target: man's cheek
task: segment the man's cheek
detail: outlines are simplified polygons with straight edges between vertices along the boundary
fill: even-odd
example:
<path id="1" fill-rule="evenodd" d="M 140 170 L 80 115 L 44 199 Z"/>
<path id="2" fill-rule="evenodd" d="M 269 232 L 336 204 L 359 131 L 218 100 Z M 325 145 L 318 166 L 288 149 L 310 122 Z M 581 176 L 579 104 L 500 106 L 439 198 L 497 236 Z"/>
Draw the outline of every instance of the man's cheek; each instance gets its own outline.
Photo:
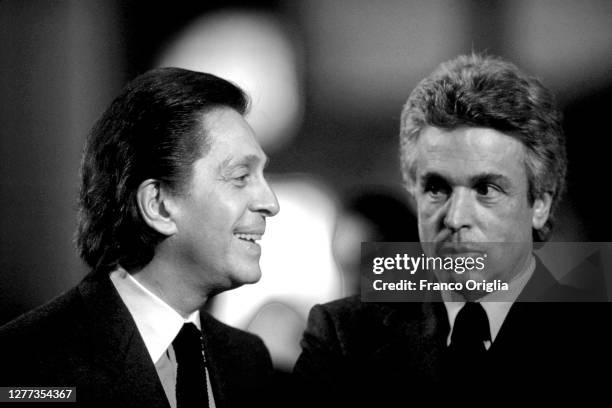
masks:
<path id="1" fill-rule="evenodd" d="M 436 207 L 430 204 L 426 204 L 424 205 L 420 205 L 419 208 L 418 218 L 420 223 L 425 226 L 431 224 L 432 226 L 436 224 L 436 222 L 439 217 L 439 212 Z"/>

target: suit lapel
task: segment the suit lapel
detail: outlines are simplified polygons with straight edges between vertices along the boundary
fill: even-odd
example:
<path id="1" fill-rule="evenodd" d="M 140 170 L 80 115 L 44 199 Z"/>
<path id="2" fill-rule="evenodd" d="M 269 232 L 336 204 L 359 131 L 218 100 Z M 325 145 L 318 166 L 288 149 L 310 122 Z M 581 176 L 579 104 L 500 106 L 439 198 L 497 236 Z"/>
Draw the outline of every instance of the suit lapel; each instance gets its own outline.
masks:
<path id="1" fill-rule="evenodd" d="M 99 391 L 102 398 L 118 402 L 122 407 L 143 406 L 158 408 L 170 408 L 154 365 L 151 360 L 145 345 L 128 310 L 106 274 L 90 274 L 78 287 L 84 301 L 92 327 L 93 357 L 96 370 L 101 375 Z"/>
<path id="2" fill-rule="evenodd" d="M 551 313 L 559 304 L 549 302 L 559 300 L 566 296 L 567 288 L 558 282 L 540 260 L 536 256 L 536 267 L 532 276 L 519 296 L 510 309 L 490 350 L 496 354 L 505 355 L 519 354 L 515 351 L 520 349 L 523 355 L 536 344 L 534 338 L 540 339 L 546 337 L 547 325 L 551 323 Z"/>
<path id="3" fill-rule="evenodd" d="M 239 376 L 240 369 L 231 357 L 234 351 L 232 349 L 231 340 L 227 334 L 212 317 L 205 311 L 201 309 L 200 316 L 204 342 L 204 346 L 208 372 L 213 392 L 216 408 L 222 408 L 227 407 L 227 401 L 232 391 L 229 379 Z"/>
<path id="4" fill-rule="evenodd" d="M 412 377 L 418 376 L 421 380 L 437 378 L 440 368 L 440 363 L 446 348 L 446 340 L 449 330 L 449 325 L 443 302 L 424 302 L 422 303 L 403 303 L 389 304 L 387 313 L 383 319 L 383 325 L 388 331 L 382 345 L 377 349 L 373 358 L 380 361 L 390 361 L 397 369 L 407 372 Z"/>
<path id="5" fill-rule="evenodd" d="M 515 303 L 528 302 L 533 302 L 550 301 L 549 297 L 557 294 L 562 287 L 543 264 L 540 259 L 536 256 L 536 266 L 533 274 L 531 278 L 528 282 Z"/>

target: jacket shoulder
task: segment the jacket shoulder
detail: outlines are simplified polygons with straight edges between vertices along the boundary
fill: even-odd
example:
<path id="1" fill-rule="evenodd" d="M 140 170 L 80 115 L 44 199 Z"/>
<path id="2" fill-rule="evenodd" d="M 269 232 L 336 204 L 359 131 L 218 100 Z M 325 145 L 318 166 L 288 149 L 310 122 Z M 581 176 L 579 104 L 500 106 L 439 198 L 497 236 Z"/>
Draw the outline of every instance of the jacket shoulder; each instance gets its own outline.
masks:
<path id="1" fill-rule="evenodd" d="M 389 315 L 391 316 L 399 313 L 407 319 L 420 317 L 422 312 L 422 303 L 403 303 L 363 302 L 358 294 L 353 296 L 314 306 L 311 310 L 309 318 L 309 325 L 316 325 L 317 321 L 325 320 L 331 322 L 339 328 L 361 327 L 368 328 L 381 325 Z"/>
<path id="2" fill-rule="evenodd" d="M 0 327 L 0 344 L 13 339 L 19 339 L 30 338 L 40 332 L 44 332 L 46 341 L 55 333 L 60 333 L 63 328 L 74 325 L 75 319 L 82 315 L 83 307 L 83 303 L 80 295 L 76 287 L 75 287 L 44 304 L 20 316 Z"/>
<path id="3" fill-rule="evenodd" d="M 83 302 L 77 290 L 73 289 L 37 308 L 22 315 L 0 328 L 0 348 L 4 350 L 10 350 L 3 359 L 3 368 L 0 372 L 0 384 L 8 384 L 37 385 L 49 383 L 59 384 L 65 376 L 69 376 L 75 367 L 81 366 L 87 352 L 86 340 L 87 333 Z"/>

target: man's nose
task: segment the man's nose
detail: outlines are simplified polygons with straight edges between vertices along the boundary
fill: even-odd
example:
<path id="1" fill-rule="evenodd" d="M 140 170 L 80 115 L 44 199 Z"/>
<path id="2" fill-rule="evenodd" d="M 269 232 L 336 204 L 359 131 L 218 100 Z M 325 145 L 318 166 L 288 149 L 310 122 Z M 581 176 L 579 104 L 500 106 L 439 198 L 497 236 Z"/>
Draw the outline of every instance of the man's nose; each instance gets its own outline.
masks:
<path id="1" fill-rule="evenodd" d="M 255 212 L 259 212 L 266 216 L 274 216 L 279 212 L 280 208 L 277 198 L 275 194 L 265 179 L 262 179 L 262 181 L 251 204 L 251 210 Z"/>
<path id="2" fill-rule="evenodd" d="M 468 228 L 472 226 L 473 205 L 472 198 L 469 193 L 469 191 L 465 191 L 461 188 L 453 191 L 450 198 L 447 203 L 443 221 L 445 226 L 451 230 L 458 231 L 463 228 Z"/>

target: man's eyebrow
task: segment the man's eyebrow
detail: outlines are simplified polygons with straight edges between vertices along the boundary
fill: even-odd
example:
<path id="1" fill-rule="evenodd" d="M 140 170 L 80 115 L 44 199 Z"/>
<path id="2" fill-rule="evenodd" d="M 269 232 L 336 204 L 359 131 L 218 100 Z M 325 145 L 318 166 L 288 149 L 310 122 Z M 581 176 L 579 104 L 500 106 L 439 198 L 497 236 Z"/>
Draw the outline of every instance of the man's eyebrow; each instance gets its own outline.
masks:
<path id="1" fill-rule="evenodd" d="M 422 184 L 424 184 L 430 180 L 434 180 L 447 181 L 447 178 L 445 177 L 441 174 L 437 172 L 427 172 L 422 175 L 421 174 L 420 180 Z"/>
<path id="2" fill-rule="evenodd" d="M 237 158 L 234 156 L 229 156 L 222 161 L 219 166 L 219 171 L 225 170 L 229 168 L 241 166 L 247 166 L 259 163 L 262 159 L 262 157 L 254 154 L 250 154 L 239 158 Z M 269 159 L 268 155 L 263 155 L 264 168 L 268 165 Z"/>
<path id="3" fill-rule="evenodd" d="M 499 183 L 504 184 L 509 182 L 509 178 L 504 175 L 496 173 L 483 173 L 481 174 L 475 175 L 470 178 L 471 184 L 476 185 L 484 182 L 488 182 Z"/>
<path id="4" fill-rule="evenodd" d="M 510 182 L 509 178 L 503 174 L 488 172 L 474 175 L 469 178 L 470 185 L 476 185 L 482 183 L 488 183 L 509 184 Z M 425 184 L 432 180 L 441 181 L 446 183 L 450 183 L 449 178 L 439 173 L 434 171 L 435 172 L 427 172 L 420 176 L 420 183 Z"/>

